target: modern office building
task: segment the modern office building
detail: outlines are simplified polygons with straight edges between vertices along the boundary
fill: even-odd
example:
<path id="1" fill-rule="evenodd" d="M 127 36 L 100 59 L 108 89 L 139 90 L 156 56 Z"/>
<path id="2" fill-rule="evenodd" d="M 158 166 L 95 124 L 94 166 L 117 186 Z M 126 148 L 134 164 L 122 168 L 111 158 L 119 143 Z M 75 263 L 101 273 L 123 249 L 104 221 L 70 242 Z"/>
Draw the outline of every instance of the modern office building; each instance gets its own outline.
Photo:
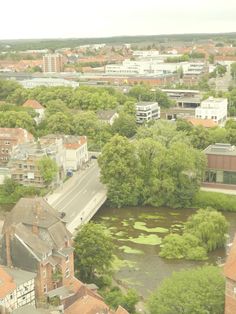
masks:
<path id="1" fill-rule="evenodd" d="M 229 144 L 217 143 L 216 144 L 208 146 L 204 151 L 207 158 L 207 169 L 205 174 L 205 178 L 203 184 L 203 186 L 207 187 L 218 188 L 232 189 L 236 189 L 236 147 Z"/>
<path id="2" fill-rule="evenodd" d="M 156 120 L 160 118 L 160 107 L 157 102 L 140 102 L 136 104 L 136 122 L 140 124 L 147 122 L 151 120 Z"/>
<path id="3" fill-rule="evenodd" d="M 209 97 L 209 98 L 201 102 L 200 106 L 196 108 L 195 113 L 195 117 L 199 119 L 210 119 L 214 120 L 217 124 L 222 124 L 226 121 L 227 117 L 227 110 L 228 102 L 226 98 L 219 98 Z"/>

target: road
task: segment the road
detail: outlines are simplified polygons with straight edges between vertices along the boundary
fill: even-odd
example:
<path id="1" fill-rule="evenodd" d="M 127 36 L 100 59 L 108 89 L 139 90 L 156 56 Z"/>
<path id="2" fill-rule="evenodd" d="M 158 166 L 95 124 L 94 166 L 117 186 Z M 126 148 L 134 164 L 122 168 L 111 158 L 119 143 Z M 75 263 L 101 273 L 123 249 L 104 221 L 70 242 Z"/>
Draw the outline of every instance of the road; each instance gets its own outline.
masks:
<path id="1" fill-rule="evenodd" d="M 99 181 L 100 173 L 99 168 L 96 160 L 93 160 L 89 167 L 81 173 L 70 179 L 66 186 L 59 188 L 55 193 L 60 196 L 55 200 L 49 199 L 49 203 L 60 212 L 64 212 L 66 214 L 63 220 L 65 220 L 67 224 L 68 231 L 74 232 L 75 228 L 84 223 L 88 221 L 94 214 L 106 199 L 106 190 L 103 184 Z"/>

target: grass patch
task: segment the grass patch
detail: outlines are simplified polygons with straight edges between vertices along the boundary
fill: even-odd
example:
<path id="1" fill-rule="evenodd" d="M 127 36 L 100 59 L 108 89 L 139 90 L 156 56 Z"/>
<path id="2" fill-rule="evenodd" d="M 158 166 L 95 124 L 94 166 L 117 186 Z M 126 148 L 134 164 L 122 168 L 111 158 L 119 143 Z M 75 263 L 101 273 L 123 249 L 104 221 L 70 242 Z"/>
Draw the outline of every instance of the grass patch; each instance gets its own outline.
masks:
<path id="1" fill-rule="evenodd" d="M 202 208 L 211 207 L 219 210 L 232 212 L 236 212 L 236 195 L 225 194 L 217 192 L 199 191 L 196 195 L 193 201 L 193 208 Z"/>
<path id="2" fill-rule="evenodd" d="M 165 228 L 160 227 L 150 228 L 146 227 L 146 223 L 144 222 L 135 222 L 134 227 L 134 229 L 140 230 L 152 233 L 167 233 L 169 230 Z"/>

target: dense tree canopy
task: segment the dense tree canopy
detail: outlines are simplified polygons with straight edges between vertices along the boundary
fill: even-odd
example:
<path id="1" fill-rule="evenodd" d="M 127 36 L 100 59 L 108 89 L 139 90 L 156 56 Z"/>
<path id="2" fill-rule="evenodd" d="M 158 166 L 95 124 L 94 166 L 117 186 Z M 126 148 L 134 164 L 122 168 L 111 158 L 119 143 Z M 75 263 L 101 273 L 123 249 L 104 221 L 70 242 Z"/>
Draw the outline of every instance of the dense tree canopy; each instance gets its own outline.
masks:
<path id="1" fill-rule="evenodd" d="M 56 175 L 58 172 L 58 167 L 55 161 L 50 158 L 46 156 L 44 157 L 42 157 L 38 162 L 38 166 L 40 173 L 42 176 L 46 184 L 50 184 L 56 176 Z"/>
<path id="2" fill-rule="evenodd" d="M 151 314 L 173 314 L 171 313 L 180 314 L 201 314 L 205 313 L 214 314 L 222 314 L 224 311 L 224 300 L 225 282 L 220 269 L 214 266 L 204 266 L 204 267 L 188 270 L 184 270 L 174 273 L 171 277 L 164 280 L 161 285 L 150 297 L 148 303 L 148 307 Z"/>
<path id="3" fill-rule="evenodd" d="M 108 274 L 111 269 L 113 257 L 113 252 L 114 248 L 111 236 L 106 232 L 104 228 L 100 225 L 90 222 L 82 227 L 77 234 L 75 238 L 74 244 L 75 250 L 75 267 L 80 279 L 86 282 L 93 282 L 96 275 L 101 275 Z"/>

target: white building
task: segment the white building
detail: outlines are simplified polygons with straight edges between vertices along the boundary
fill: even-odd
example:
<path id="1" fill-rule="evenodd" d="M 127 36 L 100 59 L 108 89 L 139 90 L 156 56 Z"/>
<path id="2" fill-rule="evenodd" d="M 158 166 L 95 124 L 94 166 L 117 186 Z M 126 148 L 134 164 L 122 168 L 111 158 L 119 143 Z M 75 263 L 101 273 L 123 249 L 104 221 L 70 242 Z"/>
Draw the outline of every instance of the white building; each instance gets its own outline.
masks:
<path id="1" fill-rule="evenodd" d="M 136 122 L 140 124 L 147 122 L 151 120 L 156 120 L 160 118 L 160 107 L 157 102 L 140 102 L 136 104 Z"/>
<path id="2" fill-rule="evenodd" d="M 14 310 L 28 304 L 35 305 L 35 286 L 34 279 L 37 274 L 10 267 L 0 266 L 0 312 L 4 314 L 4 309 L 10 312 L 10 313 Z"/>
<path id="3" fill-rule="evenodd" d="M 27 88 L 32 88 L 40 86 L 53 87 L 59 86 L 72 87 L 74 88 L 79 87 L 79 83 L 74 81 L 57 78 L 32 78 L 34 79 L 23 80 L 18 82 L 24 87 Z"/>
<path id="4" fill-rule="evenodd" d="M 151 58 L 159 56 L 159 51 L 155 50 L 135 50 L 137 51 L 133 51 L 133 55 L 134 57 L 147 58 Z"/>
<path id="5" fill-rule="evenodd" d="M 226 98 L 217 98 L 209 97 L 209 98 L 201 102 L 200 106 L 195 110 L 195 117 L 199 119 L 211 119 L 217 123 L 218 124 L 222 124 L 227 118 L 227 108 L 228 102 Z"/>
<path id="6" fill-rule="evenodd" d="M 43 119 L 45 114 L 45 109 L 38 101 L 30 99 L 28 99 L 23 105 L 23 107 L 30 108 L 31 108 L 35 111 L 37 115 L 34 119 L 38 125 Z"/>
<path id="7" fill-rule="evenodd" d="M 165 74 L 169 73 L 173 73 L 177 71 L 186 62 L 180 63 L 166 63 L 160 60 L 140 61 L 136 61 L 126 60 L 121 64 L 114 64 L 106 65 L 105 68 L 105 74 L 110 75 L 123 75 L 132 76 L 139 75 L 156 76 Z"/>
<path id="8" fill-rule="evenodd" d="M 87 138 L 86 136 L 75 136 L 65 135 L 63 138 L 64 146 L 66 150 L 66 169 L 75 171 L 82 167 L 88 160 Z"/>

